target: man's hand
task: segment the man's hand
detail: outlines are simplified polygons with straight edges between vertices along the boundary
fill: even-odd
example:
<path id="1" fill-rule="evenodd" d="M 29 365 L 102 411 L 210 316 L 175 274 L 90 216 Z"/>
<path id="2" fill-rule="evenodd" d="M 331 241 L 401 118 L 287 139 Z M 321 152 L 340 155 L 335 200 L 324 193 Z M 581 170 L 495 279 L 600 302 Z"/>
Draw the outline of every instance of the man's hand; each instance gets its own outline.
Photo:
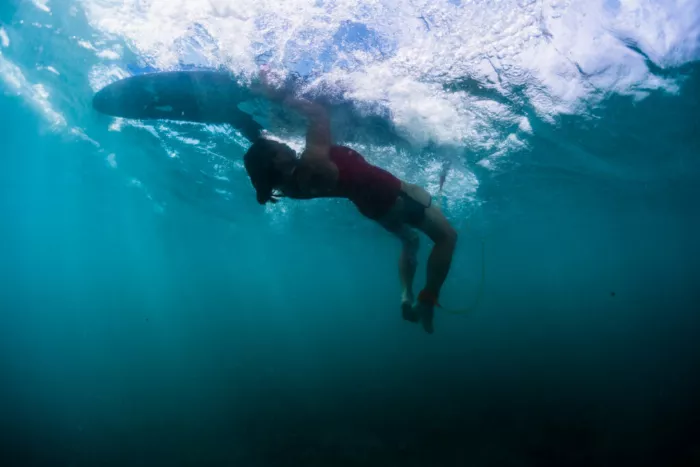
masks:
<path id="1" fill-rule="evenodd" d="M 284 100 L 287 94 L 284 89 L 275 87 L 271 82 L 270 77 L 270 69 L 265 65 L 260 67 L 259 82 L 251 84 L 251 90 L 271 100 L 281 101 Z"/>

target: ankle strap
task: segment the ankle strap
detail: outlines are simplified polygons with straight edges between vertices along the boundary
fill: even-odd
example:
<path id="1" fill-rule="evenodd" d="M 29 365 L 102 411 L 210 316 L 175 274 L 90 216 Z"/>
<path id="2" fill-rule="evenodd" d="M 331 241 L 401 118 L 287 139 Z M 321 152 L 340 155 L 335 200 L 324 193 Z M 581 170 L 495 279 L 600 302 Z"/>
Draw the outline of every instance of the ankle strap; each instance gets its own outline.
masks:
<path id="1" fill-rule="evenodd" d="M 424 289 L 418 294 L 418 302 L 428 303 L 439 308 L 442 308 L 438 301 L 438 297 L 434 294 Z"/>

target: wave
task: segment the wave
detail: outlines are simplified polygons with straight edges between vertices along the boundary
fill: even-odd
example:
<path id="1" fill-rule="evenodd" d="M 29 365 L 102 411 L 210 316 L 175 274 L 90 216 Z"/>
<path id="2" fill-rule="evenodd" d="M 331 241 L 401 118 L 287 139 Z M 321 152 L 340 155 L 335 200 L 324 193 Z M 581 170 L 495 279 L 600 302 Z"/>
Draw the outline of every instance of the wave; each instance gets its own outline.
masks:
<path id="1" fill-rule="evenodd" d="M 645 152 L 680 154 L 668 142 L 680 134 L 687 140 L 695 130 L 692 118 L 678 119 L 696 110 L 688 102 L 696 101 L 697 72 L 695 63 L 700 57 L 700 13 L 690 2 L 546 1 L 463 2 L 455 0 L 420 3 L 413 2 L 305 1 L 151 0 L 147 1 L 85 0 L 75 3 L 39 0 L 10 6 L 15 12 L 0 30 L 0 74 L 6 92 L 20 94 L 48 119 L 49 126 L 95 145 L 112 167 L 122 167 L 114 133 L 133 127 L 147 147 L 157 148 L 167 161 L 177 160 L 197 184 L 202 173 L 219 180 L 240 169 L 237 157 L 248 143 L 222 126 L 199 126 L 158 122 L 104 121 L 90 111 L 91 94 L 110 82 L 141 71 L 203 68 L 226 69 L 247 82 L 265 62 L 285 79 L 294 79 L 301 93 L 333 103 L 336 138 L 351 142 L 376 162 L 435 191 L 442 166 L 448 160 L 454 168 L 447 195 L 454 207 L 475 202 L 478 185 L 503 172 L 527 165 L 624 180 L 649 180 L 659 174 L 682 173 L 677 157 L 652 157 Z M 301 145 L 302 122 L 278 109 L 269 125 L 292 145 Z M 639 109 L 667 108 L 664 122 L 640 116 Z M 666 144 L 650 144 L 652 131 L 666 139 Z M 196 159 L 178 157 L 190 151 L 203 156 Z M 269 113 L 268 109 L 252 108 L 251 113 Z"/>

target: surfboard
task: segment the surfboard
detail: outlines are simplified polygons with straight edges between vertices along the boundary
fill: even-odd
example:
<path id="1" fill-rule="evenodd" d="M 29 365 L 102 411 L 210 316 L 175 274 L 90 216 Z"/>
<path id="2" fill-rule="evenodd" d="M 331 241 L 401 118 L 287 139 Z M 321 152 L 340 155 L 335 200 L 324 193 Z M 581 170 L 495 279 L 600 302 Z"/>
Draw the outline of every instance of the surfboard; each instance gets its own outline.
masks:
<path id="1" fill-rule="evenodd" d="M 176 71 L 161 71 L 151 68 L 129 68 L 134 75 L 115 82 L 98 91 L 93 99 L 93 108 L 100 113 L 116 117 L 144 120 L 170 120 L 233 125 L 251 142 L 258 138 L 263 128 L 245 108 L 246 103 L 262 97 L 251 92 L 249 88 L 238 83 L 233 75 L 225 71 L 206 69 L 183 69 Z M 368 114 L 358 110 L 354 103 L 347 101 L 335 101 L 316 96 L 328 108 L 331 115 L 333 134 L 337 141 L 344 142 L 361 141 L 365 144 L 390 145 L 397 147 L 409 147 L 407 141 L 396 133 L 390 118 L 385 115 Z M 294 121 L 279 105 L 272 110 L 289 125 L 294 126 Z M 255 115 L 264 121 L 268 116 Z"/>
<path id="2" fill-rule="evenodd" d="M 144 120 L 169 120 L 219 124 L 229 124 L 240 130 L 247 139 L 254 141 L 260 134 L 262 126 L 253 119 L 251 115 L 238 108 L 240 103 L 253 97 L 248 89 L 237 82 L 232 75 L 224 72 L 211 70 L 190 70 L 148 73 L 132 76 L 113 83 L 98 91 L 93 99 L 93 107 L 100 113 L 116 117 Z"/>

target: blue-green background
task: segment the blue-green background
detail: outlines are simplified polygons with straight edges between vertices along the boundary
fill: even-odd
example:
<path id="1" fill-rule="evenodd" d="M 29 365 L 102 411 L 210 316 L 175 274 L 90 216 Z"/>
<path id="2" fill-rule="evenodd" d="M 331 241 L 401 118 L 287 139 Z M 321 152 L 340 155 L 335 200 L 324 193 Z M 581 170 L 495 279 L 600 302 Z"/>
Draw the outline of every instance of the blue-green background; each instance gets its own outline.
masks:
<path id="1" fill-rule="evenodd" d="M 90 88 L 82 81 L 57 98 L 65 112 L 102 136 L 101 146 L 120 151 L 119 170 L 112 170 L 94 144 L 47 130 L 45 122 L 22 98 L 8 93 L 0 97 L 0 424 L 3 465 L 79 466 L 226 465 L 586 466 L 591 465 L 691 466 L 700 463 L 697 427 L 699 412 L 700 215 L 696 205 L 700 191 L 700 69 L 690 65 L 666 72 L 684 78 L 678 95 L 655 93 L 640 103 L 612 96 L 593 112 L 597 118 L 563 117 L 553 124 L 534 120 L 529 150 L 510 166 L 496 172 L 480 171 L 479 206 L 447 213 L 459 228 L 460 244 L 443 300 L 454 307 L 471 305 L 479 290 L 481 241 L 485 242 L 486 276 L 479 308 L 460 317 L 438 312 L 435 335 L 429 336 L 399 318 L 396 241 L 340 201 L 323 201 L 295 211 L 286 222 L 276 223 L 258 206 L 242 171 L 234 172 L 225 186 L 232 195 L 226 202 L 210 194 L 215 181 L 201 180 L 178 164 L 196 164 L 194 151 L 180 147 L 182 163 L 169 160 L 151 137 L 130 129 L 107 133 L 108 121 L 90 112 Z M 239 160 L 244 148 L 231 144 L 222 156 Z M 27 62 L 42 60 L 38 51 Z"/>

